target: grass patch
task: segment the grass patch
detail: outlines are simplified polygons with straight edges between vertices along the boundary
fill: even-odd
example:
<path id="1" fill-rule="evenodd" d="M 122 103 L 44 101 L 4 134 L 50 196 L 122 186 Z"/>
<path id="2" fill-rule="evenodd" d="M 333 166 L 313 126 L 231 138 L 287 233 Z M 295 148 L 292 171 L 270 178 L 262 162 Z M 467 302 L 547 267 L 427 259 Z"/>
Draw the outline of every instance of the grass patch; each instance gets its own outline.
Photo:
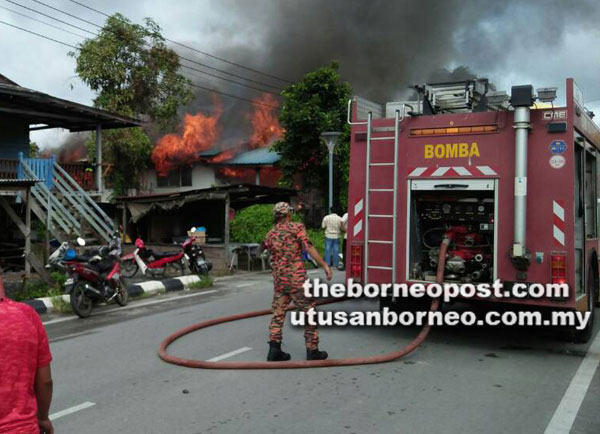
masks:
<path id="1" fill-rule="evenodd" d="M 55 271 L 50 274 L 53 283 L 49 285 L 42 281 L 33 281 L 27 282 L 25 286 L 15 294 L 15 301 L 21 301 L 44 297 L 52 297 L 57 295 L 55 294 L 62 294 L 64 284 L 67 278 L 66 274 L 59 271 Z"/>
<path id="2" fill-rule="evenodd" d="M 61 289 L 56 288 L 52 288 L 49 292 L 49 296 L 50 296 L 55 309 L 61 313 L 71 313 L 72 309 L 71 304 L 63 299 L 63 293 Z"/>
<path id="3" fill-rule="evenodd" d="M 200 289 L 210 287 L 212 287 L 214 283 L 213 278 L 209 276 L 203 275 L 198 282 L 194 282 L 189 285 L 188 284 L 188 289 L 192 290 L 193 289 Z"/>

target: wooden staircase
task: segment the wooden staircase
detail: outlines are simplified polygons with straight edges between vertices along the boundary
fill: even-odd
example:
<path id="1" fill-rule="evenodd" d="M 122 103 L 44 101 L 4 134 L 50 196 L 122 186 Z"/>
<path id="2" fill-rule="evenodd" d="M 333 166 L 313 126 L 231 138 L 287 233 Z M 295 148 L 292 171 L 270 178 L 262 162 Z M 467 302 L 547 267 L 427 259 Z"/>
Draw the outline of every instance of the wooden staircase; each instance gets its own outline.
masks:
<path id="1" fill-rule="evenodd" d="M 61 166 L 56 163 L 55 158 L 43 159 L 24 158 L 23 154 L 19 154 L 18 179 L 37 179 L 41 180 L 31 190 L 31 210 L 46 227 L 54 238 L 61 241 L 82 237 L 90 244 L 99 244 L 110 241 L 115 231 L 114 224 L 110 218 L 98 205 L 93 199 Z"/>

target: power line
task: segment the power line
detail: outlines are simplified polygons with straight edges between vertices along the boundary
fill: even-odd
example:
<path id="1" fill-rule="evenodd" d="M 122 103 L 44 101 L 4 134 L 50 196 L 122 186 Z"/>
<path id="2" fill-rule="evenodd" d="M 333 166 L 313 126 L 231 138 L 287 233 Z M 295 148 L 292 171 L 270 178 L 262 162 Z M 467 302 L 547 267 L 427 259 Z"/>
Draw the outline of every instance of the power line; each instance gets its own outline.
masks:
<path id="1" fill-rule="evenodd" d="M 289 84 L 293 83 L 292 81 L 287 79 L 281 78 L 271 74 L 263 72 L 228 60 L 211 54 L 192 47 L 172 40 L 165 37 L 165 40 L 172 43 L 187 49 L 197 52 L 206 56 L 229 64 L 243 69 L 275 79 L 276 79 Z"/>
<path id="2" fill-rule="evenodd" d="M 223 77 L 195 68 L 189 66 L 184 64 L 180 64 L 181 67 L 194 71 L 213 77 L 238 85 L 246 87 L 255 90 L 268 93 L 279 97 L 279 94 L 275 93 L 271 91 L 256 87 L 252 86 L 242 83 Z"/>
<path id="3" fill-rule="evenodd" d="M 230 94 L 224 92 L 198 85 L 194 83 L 190 83 L 192 87 L 194 87 L 212 92 L 222 95 L 245 101 L 250 103 L 267 107 L 275 109 L 279 108 L 276 106 L 245 98 Z"/>
<path id="4" fill-rule="evenodd" d="M 249 99 L 231 94 L 225 92 L 210 88 L 199 85 L 192 82 L 189 84 L 193 87 L 216 93 L 228 97 L 237 99 L 248 102 L 253 104 L 260 105 L 271 108 L 277 109 L 278 107 Z M 77 50 L 80 48 L 64 42 L 23 28 L 0 20 L 0 24 L 3 24 L 14 28 L 34 35 Z"/>
<path id="5" fill-rule="evenodd" d="M 38 0 L 30 0 L 32 1 L 39 4 L 47 7 L 70 17 L 74 18 L 98 28 L 102 28 L 103 27 L 92 22 L 64 11 L 60 9 Z"/>
<path id="6" fill-rule="evenodd" d="M 9 23 L 0 20 L 0 24 L 1 23 L 6 25 L 23 31 L 43 38 L 63 45 L 74 49 L 79 50 L 79 48 L 75 46 L 69 44 L 49 37 L 29 30 L 25 29 Z"/>
<path id="7" fill-rule="evenodd" d="M 185 60 L 196 65 L 228 75 L 250 82 L 263 86 L 275 89 L 279 91 L 283 90 L 282 88 L 273 85 L 248 78 L 223 70 L 211 66 L 183 56 L 178 53 L 176 53 L 181 60 Z M 31 0 L 37 3 L 76 19 L 101 29 L 104 28 L 97 24 L 79 17 L 73 14 L 69 13 L 38 0 Z M 5 0 L 7 1 L 38 13 L 63 23 L 85 31 L 93 35 L 97 36 L 97 33 L 92 32 L 73 25 L 64 21 L 58 19 L 42 13 L 34 9 L 28 8 L 17 3 L 12 0 Z M 197 70 L 199 72 L 228 81 L 244 86 L 245 85 L 224 78 L 207 73 L 203 71 Z M 253 89 L 271 93 L 275 95 L 279 95 L 272 92 L 248 86 Z"/>
<path id="8" fill-rule="evenodd" d="M 252 72 L 266 76 L 289 84 L 293 83 L 292 81 L 287 79 L 276 76 L 272 74 L 266 73 L 252 68 L 214 55 L 184 44 L 165 38 L 165 40 L 172 43 L 187 49 L 197 52 L 206 56 Z M 80 6 L 102 15 L 106 17 L 110 17 L 110 15 L 75 0 L 68 0 Z"/>
<path id="9" fill-rule="evenodd" d="M 17 6 L 28 10 L 56 21 L 69 26 L 85 32 L 93 35 L 97 35 L 96 33 L 70 23 L 59 19 L 50 15 L 44 13 L 32 8 L 23 5 L 16 2 L 12 0 L 4 0 L 6 1 Z"/>
<path id="10" fill-rule="evenodd" d="M 71 31 L 62 28 L 30 16 L 19 12 L 9 8 L 2 6 L 0 6 L 0 8 L 8 11 L 15 14 L 29 19 L 46 25 L 53 28 L 70 34 L 82 38 L 87 38 L 87 37 Z"/>

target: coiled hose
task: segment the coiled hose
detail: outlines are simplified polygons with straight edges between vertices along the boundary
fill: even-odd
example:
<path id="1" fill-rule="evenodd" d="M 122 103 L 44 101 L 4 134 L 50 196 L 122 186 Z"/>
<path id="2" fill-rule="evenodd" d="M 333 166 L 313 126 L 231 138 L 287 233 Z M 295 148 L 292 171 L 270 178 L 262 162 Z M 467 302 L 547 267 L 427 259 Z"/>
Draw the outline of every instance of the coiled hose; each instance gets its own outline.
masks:
<path id="1" fill-rule="evenodd" d="M 399 350 L 380 355 L 363 357 L 306 361 L 260 362 L 211 362 L 202 360 L 186 359 L 167 354 L 167 347 L 176 340 L 192 332 L 219 324 L 271 314 L 271 309 L 260 310 L 217 318 L 201 322 L 179 330 L 169 336 L 161 342 L 158 354 L 163 361 L 185 367 L 209 369 L 288 369 L 345 366 L 385 363 L 401 358 L 412 352 L 421 345 L 431 330 L 431 324 L 426 324 L 414 340 Z M 441 242 L 437 269 L 436 280 L 440 285 L 443 281 L 446 253 L 450 241 L 446 238 Z M 440 302 L 439 298 L 434 298 L 429 311 L 434 312 L 438 310 Z M 316 304 L 322 305 L 341 301 L 337 299 L 324 301 Z M 287 310 L 295 309 L 295 306 L 288 306 Z"/>

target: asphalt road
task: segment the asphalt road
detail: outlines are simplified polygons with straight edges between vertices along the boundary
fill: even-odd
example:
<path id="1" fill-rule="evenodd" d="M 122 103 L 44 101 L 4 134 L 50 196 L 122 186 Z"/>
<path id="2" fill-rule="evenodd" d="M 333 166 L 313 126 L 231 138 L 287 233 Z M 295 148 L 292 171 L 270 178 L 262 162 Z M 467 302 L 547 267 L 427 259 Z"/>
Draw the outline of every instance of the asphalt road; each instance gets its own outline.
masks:
<path id="1" fill-rule="evenodd" d="M 108 305 L 86 320 L 44 316 L 54 359 L 52 366 L 55 388 L 51 412 L 57 416 L 54 422 L 57 433 L 186 433 L 445 433 L 544 433 L 548 427 L 559 427 L 575 417 L 570 433 L 599 434 L 600 420 L 597 409 L 600 398 L 600 377 L 596 371 L 600 337 L 597 322 L 592 345 L 596 350 L 588 352 L 588 346 L 563 342 L 552 331 L 508 328 L 435 328 L 423 346 L 405 359 L 386 364 L 341 368 L 259 371 L 222 371 L 190 369 L 166 364 L 156 356 L 160 341 L 177 329 L 213 317 L 268 307 L 272 290 L 269 274 L 252 274 L 222 280 L 209 289 L 135 301 L 123 309 Z M 223 325 L 189 335 L 169 347 L 170 354 L 205 360 L 233 353 L 226 360 L 264 360 L 266 356 L 268 316 Z M 415 328 L 346 328 L 321 328 L 321 347 L 336 358 L 384 353 L 410 342 L 419 330 Z M 283 348 L 295 359 L 305 359 L 302 330 L 286 325 Z M 329 305 L 326 309 L 377 309 L 375 302 L 361 300 Z M 561 428 L 547 433 L 569 432 Z"/>

